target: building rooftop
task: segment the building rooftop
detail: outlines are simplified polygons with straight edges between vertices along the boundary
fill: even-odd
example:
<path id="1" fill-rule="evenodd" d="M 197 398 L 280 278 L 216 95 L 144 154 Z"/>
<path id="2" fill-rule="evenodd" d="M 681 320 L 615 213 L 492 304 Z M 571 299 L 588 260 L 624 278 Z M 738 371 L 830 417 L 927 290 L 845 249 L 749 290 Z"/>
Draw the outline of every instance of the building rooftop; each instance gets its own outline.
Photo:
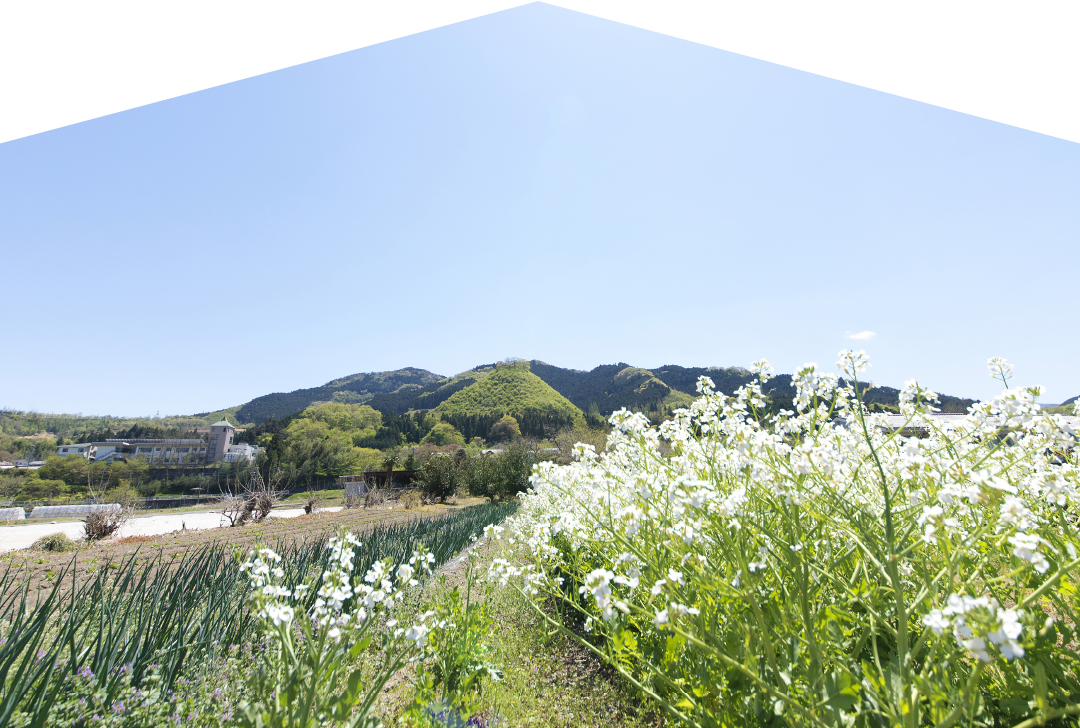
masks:
<path id="1" fill-rule="evenodd" d="M 235 429 L 235 426 L 226 419 L 223 419 L 220 421 L 212 424 L 211 427 L 227 427 Z"/>
<path id="2" fill-rule="evenodd" d="M 903 428 L 907 429 L 920 430 L 928 429 L 928 424 L 938 427 L 956 426 L 969 416 L 965 414 L 941 413 L 930 413 L 921 416 L 921 420 L 910 422 L 906 416 L 898 414 L 877 415 L 884 418 L 885 426 L 894 430 Z M 1075 428 L 1080 426 L 1080 416 L 1058 415 L 1057 418 L 1064 423 Z M 991 421 L 1001 421 L 1000 415 L 991 416 Z"/>
<path id="3" fill-rule="evenodd" d="M 96 442 L 95 445 L 151 445 L 174 446 L 205 446 L 205 441 L 201 439 L 158 439 L 136 438 L 134 439 L 108 439 L 102 442 Z"/>

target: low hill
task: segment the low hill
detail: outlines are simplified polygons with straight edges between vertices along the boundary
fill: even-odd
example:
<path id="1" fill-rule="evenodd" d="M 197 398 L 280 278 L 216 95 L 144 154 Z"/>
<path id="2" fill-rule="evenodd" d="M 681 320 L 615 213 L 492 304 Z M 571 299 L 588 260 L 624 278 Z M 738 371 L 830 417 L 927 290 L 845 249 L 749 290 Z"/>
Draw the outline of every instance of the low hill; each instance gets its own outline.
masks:
<path id="1" fill-rule="evenodd" d="M 513 361 L 472 372 L 475 381 L 452 395 L 432 410 L 443 420 L 450 423 L 469 440 L 475 437 L 486 438 L 497 421 L 505 415 L 512 415 L 518 423 L 521 434 L 539 438 L 547 436 L 561 428 L 582 422 L 584 418 L 580 409 L 531 371 L 529 362 Z"/>
<path id="2" fill-rule="evenodd" d="M 438 414 L 453 415 L 516 414 L 531 410 L 554 413 L 569 417 L 580 415 L 581 411 L 569 400 L 531 372 L 527 362 L 513 362 L 498 366 L 481 378 L 452 395 L 433 410 Z"/>
<path id="3" fill-rule="evenodd" d="M 237 419 L 244 423 L 261 423 L 272 417 L 278 419 L 294 414 L 317 402 L 333 401 L 347 403 L 366 404 L 378 394 L 419 391 L 430 385 L 444 381 L 446 378 L 423 369 L 409 367 L 393 371 L 356 374 L 334 380 L 320 387 L 301 389 L 286 393 L 274 393 L 258 397 L 240 407 L 236 412 Z"/>

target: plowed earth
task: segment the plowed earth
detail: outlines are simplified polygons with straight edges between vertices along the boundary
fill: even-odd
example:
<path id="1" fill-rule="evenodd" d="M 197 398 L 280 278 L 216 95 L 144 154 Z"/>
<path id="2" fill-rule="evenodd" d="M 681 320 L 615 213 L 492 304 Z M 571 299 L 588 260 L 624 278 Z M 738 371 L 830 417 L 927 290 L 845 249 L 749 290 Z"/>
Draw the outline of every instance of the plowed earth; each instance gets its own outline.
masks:
<path id="1" fill-rule="evenodd" d="M 415 519 L 436 517 L 482 502 L 486 499 L 463 499 L 455 505 L 430 505 L 407 510 L 400 507 L 344 510 L 337 512 L 322 512 L 285 519 L 269 518 L 260 523 L 234 528 L 218 528 L 193 531 L 176 531 L 158 536 L 135 536 L 122 539 L 80 544 L 78 551 L 57 553 L 27 550 L 15 551 L 0 555 L 0 574 L 9 569 L 13 572 L 24 572 L 15 583 L 28 579 L 30 595 L 52 589 L 62 575 L 66 586 L 74 575 L 79 579 L 108 563 L 116 564 L 137 552 L 136 561 L 166 562 L 209 543 L 227 544 L 246 550 L 258 544 L 272 545 L 284 541 L 301 541 L 316 536 L 329 536 L 341 528 L 362 535 L 376 526 Z"/>

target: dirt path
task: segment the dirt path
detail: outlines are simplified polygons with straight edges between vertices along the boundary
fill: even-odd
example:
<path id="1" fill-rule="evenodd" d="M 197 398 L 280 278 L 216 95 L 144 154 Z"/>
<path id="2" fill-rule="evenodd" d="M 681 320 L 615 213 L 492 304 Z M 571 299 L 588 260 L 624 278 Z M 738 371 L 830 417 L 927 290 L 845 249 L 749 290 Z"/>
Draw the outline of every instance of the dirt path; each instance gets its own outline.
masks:
<path id="1" fill-rule="evenodd" d="M 144 515 L 133 516 L 118 532 L 117 538 L 136 536 L 157 536 L 179 531 L 190 531 L 220 528 L 228 524 L 220 510 L 204 510 L 179 513 Z M 83 520 L 66 520 L 62 521 L 30 521 L 24 524 L 5 526 L 0 526 L 0 552 L 29 548 L 38 538 L 55 533 L 63 533 L 74 541 L 81 541 L 84 537 Z M 273 518 L 294 518 L 305 514 L 302 507 L 276 509 L 269 515 Z M 324 509 L 328 511 L 341 511 L 342 507 L 337 506 Z"/>

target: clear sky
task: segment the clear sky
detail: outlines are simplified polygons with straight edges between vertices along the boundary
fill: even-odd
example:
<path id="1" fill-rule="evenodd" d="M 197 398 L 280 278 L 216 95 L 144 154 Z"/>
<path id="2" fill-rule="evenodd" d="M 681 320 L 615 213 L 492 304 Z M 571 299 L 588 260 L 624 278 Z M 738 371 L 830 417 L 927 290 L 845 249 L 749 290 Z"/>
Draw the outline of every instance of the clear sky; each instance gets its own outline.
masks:
<path id="1" fill-rule="evenodd" d="M 416 366 L 447 375 L 512 355 L 580 369 L 623 360 L 635 365 L 743 365 L 763 355 L 782 372 L 812 360 L 831 367 L 841 347 L 865 348 L 872 357 L 871 379 L 895 386 L 912 377 L 951 395 L 985 397 L 996 391 L 984 365 L 990 355 L 1014 361 L 1019 384 L 1045 384 L 1048 403 L 1080 394 L 1077 277 L 1080 260 L 1080 145 L 537 3 L 0 145 L 0 296 L 6 323 L 0 367 L 0 406 L 47 411 L 131 415 L 192 413 L 234 405 L 266 393 L 319 385 L 344 374 Z"/>

